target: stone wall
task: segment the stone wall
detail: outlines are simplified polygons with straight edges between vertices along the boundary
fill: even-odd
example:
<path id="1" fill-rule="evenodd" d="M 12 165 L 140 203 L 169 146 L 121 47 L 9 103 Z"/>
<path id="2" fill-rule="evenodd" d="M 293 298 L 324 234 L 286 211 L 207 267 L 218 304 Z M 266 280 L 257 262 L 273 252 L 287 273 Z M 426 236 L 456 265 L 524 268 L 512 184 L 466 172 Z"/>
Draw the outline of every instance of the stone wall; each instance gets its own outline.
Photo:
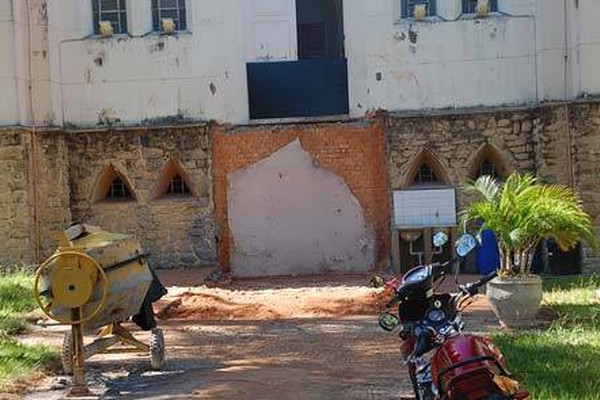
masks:
<path id="1" fill-rule="evenodd" d="M 235 245 L 231 231 L 230 196 L 233 175 L 247 174 L 262 182 L 271 169 L 265 162 L 281 162 L 280 150 L 297 141 L 300 145 L 285 160 L 300 162 L 306 153 L 314 165 L 310 169 L 341 194 L 348 193 L 340 204 L 356 201 L 358 208 L 349 207 L 373 234 L 375 265 L 384 268 L 390 261 L 391 191 L 408 187 L 421 162 L 428 161 L 444 183 L 455 188 L 476 175 L 478 163 L 488 157 L 505 173 L 513 171 L 532 172 L 545 181 L 573 185 L 581 195 L 585 209 L 591 214 L 600 238 L 600 102 L 591 100 L 565 104 L 551 104 L 534 107 L 453 111 L 406 115 L 380 113 L 365 121 L 250 126 L 192 125 L 170 128 L 155 127 L 97 131 L 80 131 L 5 129 L 0 134 L 0 264 L 30 263 L 42 260 L 56 248 L 53 233 L 79 221 L 99 225 L 108 230 L 133 233 L 138 236 L 157 267 L 218 265 L 228 271 Z M 105 201 L 97 192 L 107 167 L 119 172 L 130 187 L 135 199 L 129 202 Z M 192 191 L 189 197 L 162 197 L 157 195 L 157 188 L 173 165 L 180 169 Z M 598 270 L 600 256 L 586 249 L 587 271 Z M 469 200 L 458 191 L 458 209 Z"/>
<path id="2" fill-rule="evenodd" d="M 532 137 L 534 149 L 535 163 L 535 174 L 546 183 L 557 183 L 572 186 L 574 185 L 574 162 L 572 134 L 570 130 L 569 119 L 569 106 L 565 105 L 549 106 L 541 107 L 536 111 L 537 116 L 535 120 L 534 131 Z"/>
<path id="3" fill-rule="evenodd" d="M 576 187 L 581 197 L 586 210 L 590 213 L 596 228 L 596 237 L 600 244 L 600 103 L 596 102 L 573 104 L 568 111 L 569 122 L 572 139 L 572 151 L 574 155 L 574 173 Z M 600 250 L 593 251 L 586 249 L 586 271 L 591 272 L 600 272 Z"/>
<path id="4" fill-rule="evenodd" d="M 33 261 L 32 246 L 32 233 L 30 199 L 32 178 L 29 174 L 30 139 L 21 131 L 0 131 L 0 253 L 0 266 L 9 266 L 16 262 L 27 263 Z"/>
<path id="5" fill-rule="evenodd" d="M 36 217 L 38 221 L 35 234 L 39 249 L 37 258 L 49 256 L 56 248 L 57 243 L 55 233 L 65 229 L 71 222 L 69 169 L 70 165 L 69 149 L 67 136 L 59 131 L 50 131 L 46 132 L 36 133 L 35 137 L 34 162 L 32 166 L 35 172 Z"/>
<path id="6" fill-rule="evenodd" d="M 68 134 L 70 158 L 71 207 L 74 221 L 98 225 L 107 230 L 134 234 L 140 239 L 145 250 L 151 254 L 150 262 L 161 268 L 214 265 L 216 255 L 211 176 L 211 151 L 210 128 L 207 124 L 193 127 L 84 132 Z M 134 198 L 130 201 L 104 200 L 95 196 L 103 172 L 108 166 L 117 170 L 128 184 Z M 156 185 L 161 179 L 167 165 L 172 162 L 180 165 L 192 192 L 190 196 L 170 197 L 156 197 Z"/>
<path id="7" fill-rule="evenodd" d="M 584 207 L 591 217 L 596 230 L 596 238 L 600 240 L 600 112 L 600 103 L 596 101 L 582 101 L 572 103 L 542 106 L 536 111 L 537 115 L 533 137 L 534 147 L 534 153 L 536 158 L 535 169 L 536 175 L 547 182 L 564 184 L 575 188 L 581 198 Z M 588 273 L 600 271 L 600 253 L 584 246 L 584 271 Z"/>
<path id="8" fill-rule="evenodd" d="M 475 178 L 477 163 L 484 157 L 491 159 L 505 174 L 513 171 L 533 173 L 545 182 L 562 184 L 574 187 L 581 197 L 584 207 L 591 215 L 597 231 L 597 237 L 600 238 L 600 173 L 599 161 L 600 149 L 600 102 L 592 101 L 563 104 L 549 104 L 527 109 L 469 110 L 432 115 L 386 115 L 386 132 L 390 189 L 395 190 L 409 187 L 416 170 L 424 160 L 431 164 L 433 170 L 444 184 L 458 188 L 460 184 Z M 586 257 L 584 269 L 588 272 L 600 269 L 600 256 L 588 249 L 584 249 Z M 461 209 L 470 200 L 457 189 L 457 209 Z"/>
<path id="9" fill-rule="evenodd" d="M 508 110 L 497 112 L 483 112 L 409 116 L 388 115 L 386 132 L 388 161 L 388 172 L 391 190 L 397 190 L 410 186 L 416 170 L 424 160 L 428 162 L 442 183 L 457 188 L 464 182 L 475 178 L 479 160 L 485 156 L 492 158 L 498 167 L 507 172 L 515 170 L 522 172 L 534 172 L 535 162 L 531 137 L 536 116 L 532 110 Z M 464 196 L 458 191 L 458 209 L 464 202 Z M 427 154 L 427 159 L 422 157 L 424 150 Z"/>

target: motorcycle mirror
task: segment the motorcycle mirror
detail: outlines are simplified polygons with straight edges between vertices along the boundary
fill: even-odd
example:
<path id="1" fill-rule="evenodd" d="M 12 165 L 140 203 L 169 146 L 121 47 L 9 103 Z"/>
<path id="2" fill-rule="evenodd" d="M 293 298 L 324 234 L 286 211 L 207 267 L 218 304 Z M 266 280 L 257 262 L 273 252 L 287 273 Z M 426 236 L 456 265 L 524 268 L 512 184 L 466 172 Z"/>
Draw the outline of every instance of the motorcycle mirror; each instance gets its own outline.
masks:
<path id="1" fill-rule="evenodd" d="M 460 237 L 456 243 L 455 247 L 455 251 L 458 256 L 462 258 L 466 257 L 472 251 L 477 247 L 478 243 L 476 238 L 469 234 L 465 234 Z"/>
<path id="2" fill-rule="evenodd" d="M 444 232 L 440 231 L 433 236 L 433 242 L 434 246 L 439 248 L 443 246 L 447 243 L 449 239 L 448 235 Z"/>
<path id="3" fill-rule="evenodd" d="M 385 279 L 382 277 L 378 275 L 373 275 L 371 278 L 370 283 L 372 287 L 377 288 L 383 287 L 385 283 Z"/>
<path id="4" fill-rule="evenodd" d="M 394 315 L 390 313 L 384 313 L 379 316 L 379 324 L 382 329 L 389 332 L 394 330 L 400 323 L 399 318 Z"/>

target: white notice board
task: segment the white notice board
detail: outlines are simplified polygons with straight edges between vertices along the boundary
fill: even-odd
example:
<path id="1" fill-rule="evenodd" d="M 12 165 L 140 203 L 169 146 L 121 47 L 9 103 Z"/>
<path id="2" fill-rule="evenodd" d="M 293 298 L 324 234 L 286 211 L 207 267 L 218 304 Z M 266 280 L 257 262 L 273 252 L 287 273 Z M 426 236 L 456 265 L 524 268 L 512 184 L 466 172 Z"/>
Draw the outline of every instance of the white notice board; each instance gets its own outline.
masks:
<path id="1" fill-rule="evenodd" d="M 456 214 L 455 191 L 453 188 L 442 188 L 438 189 L 424 189 L 420 190 L 416 189 L 410 190 L 394 191 L 394 219 L 395 227 L 399 229 L 403 229 L 433 227 L 451 227 L 456 226 Z"/>

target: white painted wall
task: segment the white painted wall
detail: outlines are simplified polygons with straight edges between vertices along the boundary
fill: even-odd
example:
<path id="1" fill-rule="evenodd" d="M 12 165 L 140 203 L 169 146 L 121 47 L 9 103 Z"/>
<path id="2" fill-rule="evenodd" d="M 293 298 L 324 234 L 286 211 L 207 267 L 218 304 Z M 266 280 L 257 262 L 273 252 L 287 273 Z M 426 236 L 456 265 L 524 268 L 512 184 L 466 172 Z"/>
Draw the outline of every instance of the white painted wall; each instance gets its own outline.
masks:
<path id="1" fill-rule="evenodd" d="M 538 30 L 546 26 L 539 22 L 537 6 L 553 9 L 548 3 L 559 3 L 553 0 L 541 2 L 499 0 L 500 12 L 484 19 L 475 19 L 469 16 L 461 16 L 460 0 L 438 1 L 440 18 L 430 18 L 422 23 L 400 18 L 400 0 L 374 0 L 367 2 L 356 0 L 346 0 L 346 14 L 347 50 L 350 69 L 351 114 L 361 115 L 365 109 L 412 110 L 427 108 L 468 107 L 526 103 L 536 101 L 540 93 L 553 97 L 557 94 L 551 88 L 558 76 L 554 71 L 539 85 L 539 67 L 536 50 Z M 552 49 L 555 43 L 543 43 Z M 546 12 L 545 18 L 553 17 L 552 13 Z"/>
<path id="2" fill-rule="evenodd" d="M 0 125 L 24 123 L 89 126 L 108 121 L 132 124 L 164 120 L 175 117 L 193 120 L 208 119 L 237 124 L 249 121 L 245 62 L 297 60 L 295 0 L 188 0 L 188 31 L 168 38 L 153 33 L 149 0 L 127 0 L 129 34 L 103 40 L 93 35 L 91 5 L 89 0 L 0 0 L 0 48 L 5 56 L 0 58 Z M 573 98 L 583 94 L 600 94 L 600 26 L 595 21 L 600 13 L 600 0 L 499 0 L 500 12 L 484 19 L 461 16 L 460 0 L 438 0 L 438 16 L 419 23 L 400 19 L 400 0 L 344 0 L 345 44 L 349 67 L 350 110 L 352 115 L 359 116 L 372 109 L 409 110 L 436 108 L 504 105 Z M 34 115 L 30 115 L 28 86 L 31 80 Z"/>
<path id="3" fill-rule="evenodd" d="M 600 93 L 600 25 L 597 20 L 600 15 L 600 1 L 596 0 L 573 0 L 568 2 L 570 7 L 569 11 L 571 15 L 572 27 L 571 31 L 573 36 L 572 47 L 572 55 L 574 67 L 575 95 L 590 94 L 596 94 Z"/>
<path id="4" fill-rule="evenodd" d="M 94 125 L 100 122 L 119 122 L 125 124 L 137 124 L 175 117 L 194 120 L 207 119 L 237 123 L 247 121 L 248 117 L 244 47 L 244 10 L 237 0 L 205 1 L 188 0 L 188 31 L 169 37 L 152 32 L 151 19 L 134 18 L 135 13 L 150 16 L 149 1 L 131 0 L 128 8 L 132 35 L 119 35 L 105 40 L 92 35 L 92 13 L 86 2 L 66 0 L 70 2 L 72 15 L 53 44 L 59 55 L 56 60 L 56 80 L 61 83 L 59 97 L 64 123 L 81 126 Z M 52 18 L 61 18 L 62 3 L 52 14 Z M 81 24 L 82 19 L 89 23 Z"/>
<path id="5" fill-rule="evenodd" d="M 250 62 L 289 61 L 297 60 L 296 0 L 248 0 L 243 3 L 246 18 L 245 22 L 246 32 L 246 59 Z"/>
<path id="6" fill-rule="evenodd" d="M 17 96 L 16 68 L 14 55 L 15 51 L 14 22 L 12 7 L 12 0 L 0 0 L 0 50 L 3 54 L 0 57 L 0 125 L 10 125 L 17 124 L 19 119 Z"/>

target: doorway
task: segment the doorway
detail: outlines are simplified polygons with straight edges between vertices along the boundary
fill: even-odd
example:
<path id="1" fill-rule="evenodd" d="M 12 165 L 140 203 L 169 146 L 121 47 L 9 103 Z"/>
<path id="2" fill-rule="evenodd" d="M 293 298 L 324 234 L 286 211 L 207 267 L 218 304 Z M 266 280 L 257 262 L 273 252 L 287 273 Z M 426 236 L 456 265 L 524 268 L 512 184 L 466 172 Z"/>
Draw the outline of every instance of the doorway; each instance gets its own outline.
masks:
<path id="1" fill-rule="evenodd" d="M 342 0 L 296 0 L 297 24 L 298 48 L 298 60 L 313 59 L 335 59 L 344 58 L 344 36 Z"/>

